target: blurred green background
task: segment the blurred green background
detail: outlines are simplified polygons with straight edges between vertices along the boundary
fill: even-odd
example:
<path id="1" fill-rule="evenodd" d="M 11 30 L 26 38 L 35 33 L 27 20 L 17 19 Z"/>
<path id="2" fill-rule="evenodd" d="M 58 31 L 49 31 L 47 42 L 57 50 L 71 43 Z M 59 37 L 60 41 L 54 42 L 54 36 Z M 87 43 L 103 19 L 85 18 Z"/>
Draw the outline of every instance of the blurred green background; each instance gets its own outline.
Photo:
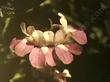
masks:
<path id="1" fill-rule="evenodd" d="M 110 31 L 110 0 L 0 0 L 0 82 L 37 82 L 38 77 L 35 69 L 33 69 L 28 60 L 28 57 L 21 58 L 17 57 L 12 53 L 10 52 L 9 45 L 13 37 L 19 37 L 24 36 L 19 26 L 21 22 L 26 22 L 27 25 L 33 25 L 41 28 L 38 28 L 42 30 L 47 30 L 50 25 L 48 18 L 50 18 L 53 22 L 54 23 L 59 23 L 59 18 L 57 15 L 58 11 L 59 12 L 63 13 L 67 18 L 69 22 L 73 24 L 73 25 L 76 24 L 86 31 L 86 33 L 88 38 L 88 42 L 87 44 L 83 46 L 83 53 L 82 55 L 77 57 L 75 56 L 74 62 L 72 64 L 60 68 L 61 70 L 65 68 L 65 67 L 69 69 L 72 76 L 72 77 L 69 82 L 110 82 Z"/>

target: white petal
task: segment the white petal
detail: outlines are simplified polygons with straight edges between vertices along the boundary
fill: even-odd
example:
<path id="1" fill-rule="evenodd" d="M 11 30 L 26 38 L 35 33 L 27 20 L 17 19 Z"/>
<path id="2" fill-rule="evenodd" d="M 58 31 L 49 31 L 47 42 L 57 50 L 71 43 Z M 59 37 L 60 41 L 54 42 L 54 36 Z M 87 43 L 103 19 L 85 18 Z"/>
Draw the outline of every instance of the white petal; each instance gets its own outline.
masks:
<path id="1" fill-rule="evenodd" d="M 41 47 L 42 52 L 45 54 L 48 52 L 48 47 Z"/>
<path id="2" fill-rule="evenodd" d="M 71 77 L 71 74 L 70 74 L 68 69 L 64 69 L 63 73 L 66 74 L 66 77 Z"/>
<path id="3" fill-rule="evenodd" d="M 43 37 L 44 39 L 47 43 L 52 42 L 53 42 L 54 38 L 54 33 L 51 31 L 46 31 L 43 33 Z"/>
<path id="4" fill-rule="evenodd" d="M 62 13 L 58 13 L 58 14 L 61 18 L 60 17 L 60 22 L 62 25 L 63 26 L 65 27 L 63 28 L 67 28 L 67 21 L 65 17 Z"/>
<path id="5" fill-rule="evenodd" d="M 39 30 L 35 30 L 32 34 L 33 39 L 38 43 L 41 43 L 43 38 L 43 32 Z"/>
<path id="6" fill-rule="evenodd" d="M 59 70 L 55 70 L 55 73 L 60 73 Z"/>

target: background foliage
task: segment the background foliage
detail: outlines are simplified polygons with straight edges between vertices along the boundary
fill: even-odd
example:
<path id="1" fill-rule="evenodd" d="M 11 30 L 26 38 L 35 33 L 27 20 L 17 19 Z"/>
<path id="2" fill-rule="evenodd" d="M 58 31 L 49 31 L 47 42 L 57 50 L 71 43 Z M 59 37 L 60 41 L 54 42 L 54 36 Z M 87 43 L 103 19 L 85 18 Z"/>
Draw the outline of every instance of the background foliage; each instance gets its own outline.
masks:
<path id="1" fill-rule="evenodd" d="M 12 38 L 17 36 L 18 37 L 23 36 L 23 35 L 19 26 L 21 22 L 26 22 L 28 26 L 29 25 L 33 25 L 37 27 L 40 27 L 41 30 L 47 30 L 50 25 L 48 18 L 50 18 L 54 23 L 58 23 L 59 17 L 57 16 L 57 12 L 61 12 L 67 17 L 68 21 L 74 24 L 74 23 L 78 25 L 83 29 L 84 29 L 87 34 L 88 38 L 88 44 L 84 46 L 83 53 L 81 56 L 75 57 L 74 62 L 70 65 L 59 68 L 61 71 L 64 67 L 69 69 L 72 76 L 70 82 L 110 82 L 110 31 L 110 0 L 0 0 L 0 82 L 37 82 L 38 78 L 41 78 L 37 76 L 38 74 L 35 69 L 32 68 L 29 62 L 27 57 L 23 58 L 16 57 L 13 53 L 10 52 L 9 47 L 10 42 Z"/>

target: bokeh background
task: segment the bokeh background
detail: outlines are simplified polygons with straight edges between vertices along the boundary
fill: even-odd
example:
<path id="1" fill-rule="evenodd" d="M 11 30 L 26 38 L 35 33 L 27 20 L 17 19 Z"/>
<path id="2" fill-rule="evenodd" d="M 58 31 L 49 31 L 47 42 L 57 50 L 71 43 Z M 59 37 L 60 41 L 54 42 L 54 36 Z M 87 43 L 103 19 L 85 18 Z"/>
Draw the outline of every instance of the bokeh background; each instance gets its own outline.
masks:
<path id="1" fill-rule="evenodd" d="M 27 25 L 33 25 L 37 27 L 41 27 L 39 29 L 43 30 L 47 30 L 48 29 L 50 25 L 49 18 L 54 22 L 52 23 L 59 23 L 59 18 L 57 15 L 58 11 L 59 12 L 63 13 L 67 18 L 69 22 L 73 24 L 77 29 L 77 25 L 81 28 L 85 30 L 86 33 L 88 38 L 88 42 L 87 44 L 83 46 L 83 54 L 79 56 L 75 57 L 74 61 L 72 64 L 62 67 L 62 66 L 58 69 L 62 70 L 65 68 L 69 69 L 72 76 L 72 77 L 69 82 L 110 82 L 110 31 L 110 0 L 0 0 L 0 82 L 37 82 L 38 77 L 35 69 L 33 69 L 28 60 L 28 57 L 20 58 L 16 56 L 12 53 L 11 52 L 9 48 L 10 41 L 11 41 L 13 37 L 19 37 L 24 36 L 19 26 L 21 22 L 26 22 Z"/>

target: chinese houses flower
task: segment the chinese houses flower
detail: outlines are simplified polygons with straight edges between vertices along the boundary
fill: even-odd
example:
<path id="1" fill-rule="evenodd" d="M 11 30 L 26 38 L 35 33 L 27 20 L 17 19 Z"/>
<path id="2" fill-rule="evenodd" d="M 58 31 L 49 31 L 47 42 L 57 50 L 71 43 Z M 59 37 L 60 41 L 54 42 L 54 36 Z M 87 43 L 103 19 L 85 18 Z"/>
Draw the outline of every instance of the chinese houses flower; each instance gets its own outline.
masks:
<path id="1" fill-rule="evenodd" d="M 57 14 L 61 17 L 60 20 L 61 25 L 59 24 L 52 24 L 51 28 L 53 29 L 46 31 L 44 31 L 44 32 L 40 30 L 37 30 L 33 27 L 35 26 L 28 26 L 27 29 L 25 23 L 23 23 L 21 24 L 21 28 L 22 32 L 26 35 L 25 38 L 21 39 L 18 39 L 14 38 L 11 43 L 10 45 L 10 49 L 15 52 L 16 55 L 22 57 L 23 57 L 28 54 L 29 54 L 29 58 L 30 62 L 31 63 L 33 67 L 38 68 L 42 68 L 46 66 L 52 66 L 50 67 L 56 66 L 57 62 L 59 60 L 65 64 L 69 64 L 73 61 L 74 57 L 74 55 L 79 55 L 83 52 L 81 52 L 81 48 L 78 44 L 83 45 L 87 43 L 87 38 L 85 32 L 82 30 L 75 29 L 75 28 L 70 25 L 67 25 L 67 21 L 64 15 L 60 13 Z M 56 28 L 56 32 L 55 30 Z"/>
<path id="2" fill-rule="evenodd" d="M 59 82 L 67 82 L 67 78 L 71 78 L 71 74 L 70 74 L 68 69 L 64 69 L 62 73 L 57 70 L 54 71 L 54 79 L 58 81 Z"/>

